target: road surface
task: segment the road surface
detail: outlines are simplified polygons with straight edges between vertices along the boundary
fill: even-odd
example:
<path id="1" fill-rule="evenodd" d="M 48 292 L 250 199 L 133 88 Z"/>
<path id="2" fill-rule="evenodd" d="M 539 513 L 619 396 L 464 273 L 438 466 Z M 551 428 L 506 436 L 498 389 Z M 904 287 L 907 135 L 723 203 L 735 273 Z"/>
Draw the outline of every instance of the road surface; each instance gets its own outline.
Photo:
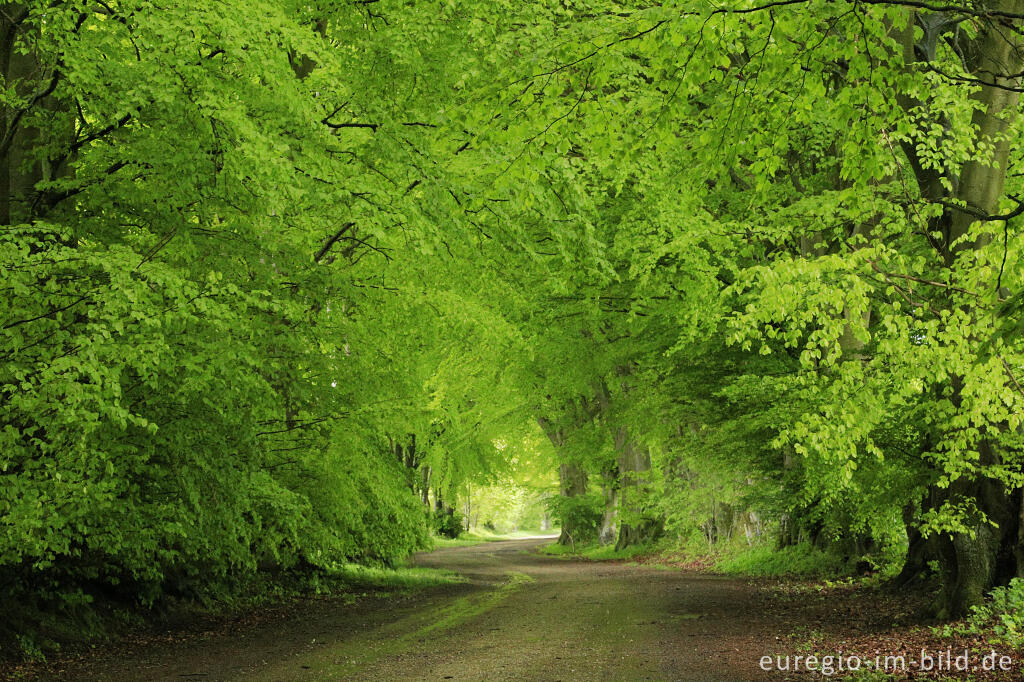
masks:
<path id="1" fill-rule="evenodd" d="M 443 549 L 415 557 L 418 565 L 455 570 L 467 578 L 467 583 L 434 588 L 413 595 L 363 599 L 352 605 L 332 599 L 309 603 L 274 620 L 223 627 L 184 641 L 150 642 L 109 657 L 88 657 L 51 672 L 51 679 L 129 681 L 235 680 L 239 681 L 348 680 L 488 680 L 669 680 L 738 682 L 744 680 L 783 679 L 777 672 L 771 677 L 759 668 L 760 657 L 784 649 L 783 624 L 773 620 L 755 583 L 739 579 L 610 562 L 591 562 L 540 555 L 536 549 L 552 540 L 536 538 Z"/>

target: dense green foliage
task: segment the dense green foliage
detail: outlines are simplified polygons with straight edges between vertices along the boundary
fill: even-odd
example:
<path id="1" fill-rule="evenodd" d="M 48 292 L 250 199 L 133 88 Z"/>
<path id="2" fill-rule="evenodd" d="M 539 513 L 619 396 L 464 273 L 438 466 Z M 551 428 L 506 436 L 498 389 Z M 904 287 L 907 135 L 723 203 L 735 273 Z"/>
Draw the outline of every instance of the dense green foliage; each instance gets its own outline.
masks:
<path id="1" fill-rule="evenodd" d="M 0 2 L 2 200 L 0 210 L 0 601 L 60 610 L 113 596 L 135 606 L 195 595 L 239 576 L 329 570 L 348 561 L 389 564 L 428 544 L 430 528 L 453 536 L 470 523 L 542 521 L 545 495 L 566 543 L 594 540 L 624 548 L 665 535 L 683 542 L 811 545 L 847 563 L 905 552 L 903 583 L 939 573 L 938 614 L 960 615 L 1024 569 L 1022 404 L 1021 117 L 1016 114 L 1024 64 L 1024 3 L 998 0 L 935 7 L 899 2 L 663 3 L 568 2 L 550 6 L 502 2 L 219 3 Z M 480 489 L 509 504 L 479 502 Z"/>
<path id="2" fill-rule="evenodd" d="M 939 627 L 941 633 L 947 636 L 955 634 L 968 634 L 982 636 L 993 642 L 1019 647 L 1024 643 L 1024 582 L 1019 578 L 1014 578 L 1006 585 L 993 589 L 990 602 L 972 607 L 969 615 L 963 623 Z"/>
<path id="3" fill-rule="evenodd" d="M 458 46 L 425 34 L 422 46 L 403 39 L 408 23 L 382 36 L 371 13 L 339 8 L 329 16 L 330 34 L 300 5 L 236 3 L 206 7 L 184 2 L 156 10 L 146 3 L 4 3 L 4 202 L 1 222 L 0 375 L 0 587 L 4 604 L 37 603 L 39 612 L 73 610 L 97 596 L 148 605 L 169 595 L 194 596 L 257 571 L 328 570 L 346 561 L 391 563 L 429 544 L 427 519 L 394 441 L 421 438 L 420 459 L 437 469 L 435 488 L 455 489 L 465 477 L 500 465 L 485 429 L 500 428 L 474 384 L 493 396 L 500 371 L 476 378 L 481 363 L 503 347 L 465 348 L 449 339 L 474 338 L 485 344 L 497 334 L 483 313 L 443 315 L 432 305 L 448 296 L 459 307 L 461 283 L 445 265 L 426 264 L 440 240 L 424 194 L 442 192 L 443 181 L 424 176 L 406 151 L 427 128 L 393 120 L 394 114 L 437 116 L 431 88 L 452 87 L 420 69 Z M 392 133 L 333 125 L 354 115 L 381 117 Z M 446 17 L 406 18 L 418 26 L 448 26 Z M 5 636 L 33 629 L 29 621 L 10 619 Z M 391 190 L 421 178 L 416 196 Z"/>

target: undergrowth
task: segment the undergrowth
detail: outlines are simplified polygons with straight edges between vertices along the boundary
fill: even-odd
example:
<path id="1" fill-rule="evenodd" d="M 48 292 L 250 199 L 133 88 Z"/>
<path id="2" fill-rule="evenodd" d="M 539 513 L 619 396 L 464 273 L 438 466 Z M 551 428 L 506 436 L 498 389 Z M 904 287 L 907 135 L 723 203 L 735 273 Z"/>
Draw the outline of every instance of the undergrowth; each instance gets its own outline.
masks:
<path id="1" fill-rule="evenodd" d="M 850 562 L 835 554 L 817 549 L 807 544 L 800 544 L 778 549 L 769 545 L 747 547 L 744 551 L 726 554 L 717 559 L 713 565 L 713 570 L 727 574 L 761 576 L 781 576 L 788 575 L 820 578 L 844 576 L 854 572 Z"/>
<path id="2" fill-rule="evenodd" d="M 1024 647 L 1024 580 L 1015 577 L 1008 585 L 996 588 L 990 593 L 989 598 L 985 603 L 973 607 L 965 620 L 936 627 L 934 631 L 938 634 L 948 637 L 956 635 L 980 635 L 993 644 L 1004 644 L 1017 649 Z"/>
<path id="3" fill-rule="evenodd" d="M 581 558 L 598 561 L 603 560 L 613 560 L 630 559 L 657 551 L 657 547 L 649 545 L 638 545 L 626 547 L 621 550 L 616 550 L 614 545 L 601 545 L 597 543 L 579 544 L 573 546 L 554 543 L 543 547 L 539 551 L 545 555 L 564 557 Z"/>
<path id="4" fill-rule="evenodd" d="M 203 589 L 184 596 L 163 598 L 145 608 L 111 593 L 64 592 L 56 589 L 38 598 L 20 600 L 5 607 L 4 621 L 0 626 L 0 660 L 43 660 L 53 653 L 111 639 L 128 630 L 146 627 L 172 629 L 178 624 L 209 618 L 227 617 L 256 609 L 283 605 L 291 601 L 316 596 L 330 596 L 350 601 L 370 593 L 406 592 L 462 582 L 466 580 L 452 571 L 408 566 L 389 568 L 346 563 L 314 571 L 295 571 L 272 574 L 245 574 L 205 585 Z"/>

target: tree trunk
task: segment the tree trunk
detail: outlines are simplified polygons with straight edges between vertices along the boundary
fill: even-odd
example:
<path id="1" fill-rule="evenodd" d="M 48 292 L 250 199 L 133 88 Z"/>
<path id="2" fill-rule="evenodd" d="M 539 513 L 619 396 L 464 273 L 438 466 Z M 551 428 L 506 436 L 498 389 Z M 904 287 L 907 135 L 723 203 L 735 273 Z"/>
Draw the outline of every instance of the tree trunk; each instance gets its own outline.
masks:
<path id="1" fill-rule="evenodd" d="M 913 505 L 908 505 L 903 511 L 903 520 L 908 539 L 908 546 L 903 566 L 899 574 L 893 579 L 892 584 L 897 588 L 902 588 L 914 584 L 928 571 L 928 563 L 932 558 L 932 544 L 929 539 L 925 538 L 917 526 Z"/>
<path id="2" fill-rule="evenodd" d="M 1023 570 L 1018 561 L 1021 552 L 1020 539 L 1020 490 L 1008 490 L 1002 482 L 986 477 L 977 480 L 959 479 L 952 487 L 952 499 L 973 502 L 979 513 L 972 517 L 969 526 L 971 532 L 954 533 L 951 538 L 951 551 L 947 555 L 954 565 L 947 567 L 942 602 L 938 609 L 938 616 L 955 618 L 965 615 L 971 607 L 982 602 L 986 593 L 994 587 L 1005 584 Z M 980 446 L 982 466 L 994 466 L 1000 463 L 999 454 L 989 442 Z"/>
<path id="3" fill-rule="evenodd" d="M 575 463 L 566 462 L 559 465 L 560 493 L 563 497 L 571 497 L 582 496 L 586 494 L 587 475 L 585 470 Z M 574 518 L 563 518 L 558 544 L 563 545 L 575 546 L 575 543 L 581 540 L 581 530 Z"/>
<path id="4" fill-rule="evenodd" d="M 752 546 L 756 537 L 760 537 L 762 529 L 761 519 L 757 513 L 752 510 L 744 514 L 743 525 L 744 533 L 748 546 Z"/>
<path id="5" fill-rule="evenodd" d="M 652 468 L 652 462 L 649 450 L 645 447 L 639 446 L 632 440 L 626 427 L 620 427 L 616 435 L 616 448 L 619 452 L 618 467 L 620 474 L 620 507 L 622 511 L 616 551 L 634 545 L 644 544 L 657 538 L 663 530 L 663 521 L 657 517 L 651 516 L 646 504 L 647 489 Z"/>
<path id="6" fill-rule="evenodd" d="M 1008 28 L 990 25 L 979 36 L 973 47 L 972 75 L 985 84 L 971 96 L 982 105 L 973 114 L 973 122 L 978 131 L 978 139 L 992 144 L 991 160 L 971 160 L 964 163 L 961 169 L 956 197 L 966 203 L 966 209 L 950 208 L 947 262 L 951 264 L 958 254 L 982 246 L 988 240 L 963 240 L 978 219 L 977 211 L 987 215 L 997 214 L 1005 183 L 1010 144 L 1006 134 L 1012 119 L 1016 117 L 1021 81 L 1020 74 L 1024 65 L 1022 54 L 1024 43 L 1015 31 L 1019 29 L 1019 22 Z M 992 3 L 992 8 L 1010 12 L 1024 13 L 1024 0 L 1004 0 Z"/>
<path id="7" fill-rule="evenodd" d="M 993 145 L 990 159 L 971 160 L 962 165 L 956 197 L 966 204 L 966 209 L 950 208 L 946 259 L 950 266 L 986 244 L 990 237 L 969 238 L 971 226 L 982 216 L 998 214 L 1000 200 L 1003 195 L 1010 147 L 1007 133 L 1017 111 L 1021 81 L 1020 74 L 1024 68 L 1024 42 L 1017 32 L 1020 22 L 1016 20 L 1001 22 L 989 18 L 989 23 L 973 43 L 971 53 L 971 74 L 984 84 L 972 96 L 981 105 L 972 115 L 979 139 Z M 956 564 L 947 572 L 956 579 L 946 583 L 940 616 L 958 617 L 983 600 L 987 591 L 1020 573 L 1017 558 L 1021 553 L 1019 492 L 1008 490 L 1003 483 L 988 477 L 982 472 L 975 477 L 958 479 L 951 487 L 952 499 L 975 504 L 979 512 L 972 520 L 970 531 L 952 535 L 952 554 Z M 982 465 L 992 467 L 1002 465 L 1002 458 L 991 441 L 981 441 L 978 446 Z M 1024 13 L 1024 0 L 993 1 L 991 8 L 1013 13 Z M 954 405 L 960 402 L 960 381 L 953 379 Z"/>
<path id="8" fill-rule="evenodd" d="M 561 497 L 574 497 L 586 495 L 587 472 L 575 462 L 563 461 L 559 466 L 560 493 Z M 548 437 L 560 457 L 566 456 L 564 448 L 566 440 L 566 435 L 563 429 L 557 427 L 549 420 L 545 418 L 538 418 L 537 422 Z M 562 545 L 573 546 L 582 539 L 576 518 L 569 517 L 561 519 L 562 523 L 558 544 Z"/>
<path id="9" fill-rule="evenodd" d="M 7 146 L 6 153 L 0 155 L 0 224 L 11 225 L 30 222 L 32 218 L 30 207 L 31 199 L 35 186 L 42 179 L 42 165 L 30 157 L 38 141 L 38 131 L 26 124 L 26 118 L 32 114 L 31 110 L 22 112 L 6 104 L 2 108 L 2 128 L 0 135 Z M 43 75 L 43 68 L 32 49 L 24 52 L 16 48 L 18 34 L 26 29 L 22 20 L 27 10 L 20 2 L 7 6 L 0 14 L 1 45 L 0 63 L 4 85 L 13 86 L 19 95 L 31 100 L 43 85 L 38 79 Z"/>
<path id="10" fill-rule="evenodd" d="M 404 454 L 405 454 L 403 462 L 408 469 L 413 470 L 418 466 L 418 457 L 416 447 L 416 441 L 415 434 L 410 434 L 410 439 L 409 444 L 405 449 Z"/>
<path id="11" fill-rule="evenodd" d="M 614 480 L 606 480 L 603 486 L 603 493 L 605 504 L 601 528 L 599 532 L 599 541 L 601 545 L 608 545 L 616 542 L 617 520 L 619 500 L 619 490 Z"/>
<path id="12" fill-rule="evenodd" d="M 429 509 L 430 503 L 429 495 L 431 480 L 431 467 L 425 463 L 421 468 L 421 500 L 424 506 Z"/>

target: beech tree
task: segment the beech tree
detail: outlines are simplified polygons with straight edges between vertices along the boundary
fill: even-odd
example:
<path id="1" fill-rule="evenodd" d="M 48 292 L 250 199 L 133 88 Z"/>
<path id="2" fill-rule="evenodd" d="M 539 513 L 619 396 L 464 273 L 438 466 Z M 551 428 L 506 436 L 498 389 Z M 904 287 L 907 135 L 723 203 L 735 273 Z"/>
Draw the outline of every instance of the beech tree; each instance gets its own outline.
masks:
<path id="1" fill-rule="evenodd" d="M 568 212 L 582 235 L 595 235 L 603 264 L 578 251 L 576 271 L 562 280 L 573 292 L 602 301 L 595 287 L 624 288 L 633 330 L 658 328 L 638 314 L 672 320 L 675 339 L 657 349 L 674 354 L 708 332 L 749 353 L 789 355 L 793 371 L 777 378 L 783 397 L 803 410 L 771 425 L 771 444 L 802 488 L 791 509 L 817 523 L 856 512 L 845 501 L 865 491 L 899 493 L 883 510 L 890 523 L 907 518 L 943 569 L 944 592 L 936 611 L 954 616 L 980 600 L 984 591 L 1018 573 L 1017 511 L 1020 504 L 1019 347 L 1006 333 L 1019 280 L 1019 237 L 1013 168 L 1017 153 L 1020 7 L 1013 3 L 975 3 L 935 8 L 899 3 L 808 3 L 744 3 L 712 9 L 684 3 L 628 11 L 580 13 L 562 26 L 577 39 L 537 54 L 509 97 L 516 123 L 502 130 L 512 150 L 525 139 L 529 149 L 515 157 L 526 180 L 537 166 L 573 174 L 592 196 L 617 195 L 626 205 L 611 213 L 600 199 Z M 509 191 L 521 204 L 540 191 L 525 181 Z M 636 347 L 633 361 L 645 366 L 658 357 Z M 887 473 L 898 473 L 900 486 L 879 485 Z M 622 261 L 615 251 L 616 239 L 630 243 Z M 751 359 L 740 373 L 757 371 Z"/>
<path id="2" fill-rule="evenodd" d="M 941 616 L 961 615 L 990 589 L 1024 573 L 1021 415 L 1021 91 L 1023 6 L 1019 0 L 932 4 L 905 0 L 629 3 L 575 2 L 547 8 L 497 1 L 423 6 L 395 3 L 167 3 L 95 2 L 0 2 L 0 356 L 0 584 L 6 599 L 79 608 L 99 586 L 117 586 L 137 604 L 197 593 L 238 576 L 324 570 L 348 561 L 392 563 L 429 543 L 426 506 L 451 510 L 473 497 L 468 486 L 505 485 L 515 466 L 512 443 L 531 439 L 562 482 L 548 493 L 570 545 L 585 535 L 622 547 L 658 537 L 719 539 L 737 533 L 831 548 L 854 559 L 885 548 L 906 553 L 901 581 L 919 580 L 938 562 Z"/>

